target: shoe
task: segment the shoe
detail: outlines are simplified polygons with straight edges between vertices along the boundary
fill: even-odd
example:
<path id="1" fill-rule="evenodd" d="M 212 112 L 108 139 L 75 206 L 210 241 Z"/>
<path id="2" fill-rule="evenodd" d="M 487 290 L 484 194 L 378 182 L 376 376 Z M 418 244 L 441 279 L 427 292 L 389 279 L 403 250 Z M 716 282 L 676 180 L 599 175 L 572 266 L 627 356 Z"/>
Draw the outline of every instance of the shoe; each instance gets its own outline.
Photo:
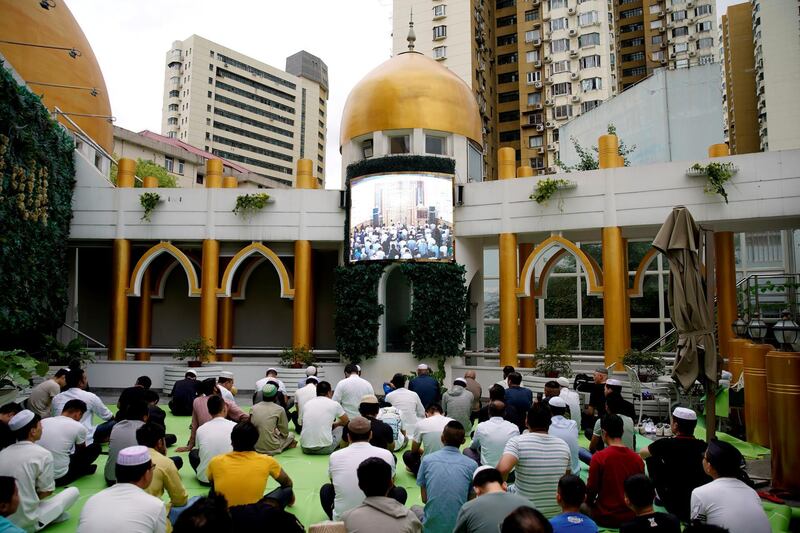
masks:
<path id="1" fill-rule="evenodd" d="M 665 422 L 663 429 L 663 436 L 665 437 L 669 437 L 673 436 L 671 429 L 671 427 L 667 424 Z"/>
<path id="2" fill-rule="evenodd" d="M 664 429 L 663 424 L 659 423 L 656 427 L 655 435 L 661 437 L 665 436 L 664 435 Z"/>

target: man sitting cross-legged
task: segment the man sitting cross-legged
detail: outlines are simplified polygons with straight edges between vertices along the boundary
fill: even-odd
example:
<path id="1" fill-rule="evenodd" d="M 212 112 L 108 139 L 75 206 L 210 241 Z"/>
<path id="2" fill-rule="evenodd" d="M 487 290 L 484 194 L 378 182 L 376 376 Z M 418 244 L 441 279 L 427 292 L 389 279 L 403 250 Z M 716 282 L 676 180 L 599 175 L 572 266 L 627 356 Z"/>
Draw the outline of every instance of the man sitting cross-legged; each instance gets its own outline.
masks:
<path id="1" fill-rule="evenodd" d="M 508 421 L 503 418 L 506 408 L 504 402 L 498 400 L 494 400 L 489 403 L 488 407 L 490 418 L 486 422 L 481 422 L 476 426 L 470 447 L 464 449 L 463 453 L 480 464 L 494 467 L 498 464 L 507 443 L 511 438 L 520 435 L 517 425 Z"/>
<path id="2" fill-rule="evenodd" d="M 29 532 L 37 531 L 54 522 L 69 518 L 65 513 L 78 500 L 79 494 L 78 488 L 70 487 L 53 496 L 55 485 L 53 474 L 53 458 L 51 453 L 36 443 L 41 438 L 42 428 L 40 418 L 29 410 L 22 410 L 9 420 L 9 427 L 14 433 L 16 443 L 0 451 L 0 475 L 11 476 L 16 478 L 20 501 L 18 509 L 8 519 L 17 526 Z"/>
<path id="3" fill-rule="evenodd" d="M 98 466 L 93 464 L 101 452 L 101 447 L 99 443 L 86 444 L 88 430 L 80 421 L 87 409 L 85 402 L 75 399 L 67 402 L 60 415 L 42 420 L 42 437 L 38 444 L 51 452 L 53 459 L 53 465 L 56 487 L 65 486 L 83 476 L 94 474 Z"/>
<path id="4" fill-rule="evenodd" d="M 426 418 L 417 422 L 411 438 L 411 449 L 405 452 L 402 457 L 407 470 L 414 475 L 417 475 L 423 457 L 442 448 L 442 432 L 447 424 L 453 419 L 443 416 L 443 408 L 438 403 L 433 403 L 426 410 Z"/>
<path id="5" fill-rule="evenodd" d="M 227 404 L 221 397 L 216 395 L 208 398 L 207 406 L 209 413 L 213 418 L 204 424 L 197 430 L 196 439 L 196 446 L 189 454 L 189 461 L 196 474 L 198 481 L 204 485 L 208 485 L 207 468 L 211 460 L 215 457 L 233 451 L 231 443 L 231 431 L 237 424 L 226 418 L 227 412 Z"/>
<path id="6" fill-rule="evenodd" d="M 269 455 L 277 455 L 288 449 L 296 447 L 297 443 L 294 438 L 289 432 L 287 415 L 283 407 L 276 403 L 276 397 L 278 393 L 278 387 L 273 383 L 267 382 L 262 389 L 262 400 L 252 406 L 250 420 L 259 429 L 259 439 L 256 445 L 256 451 Z"/>
<path id="7" fill-rule="evenodd" d="M 301 434 L 301 449 L 303 453 L 317 455 L 329 455 L 339 447 L 344 426 L 350 421 L 342 406 L 331 399 L 333 394 L 330 384 L 326 381 L 321 381 L 316 386 L 317 396 L 307 402 L 303 408 L 303 430 Z"/>
<path id="8" fill-rule="evenodd" d="M 272 500 L 277 507 L 283 508 L 294 504 L 293 484 L 291 479 L 273 457 L 255 452 L 255 445 L 259 437 L 258 429 L 249 421 L 241 421 L 234 427 L 231 433 L 233 451 L 213 458 L 209 464 L 207 471 L 209 480 L 212 484 L 212 490 L 223 495 L 226 499 L 230 507 L 255 503 L 265 498 Z M 269 476 L 279 483 L 280 487 L 264 496 L 264 492 Z"/>
<path id="9" fill-rule="evenodd" d="M 417 478 L 417 483 L 420 487 L 422 501 L 425 505 L 424 514 L 418 506 L 412 509 L 423 518 L 424 529 L 426 533 L 449 533 L 453 530 L 460 508 L 468 500 L 473 474 L 478 466 L 476 462 L 460 453 L 459 448 L 465 441 L 465 431 L 463 425 L 456 421 L 449 421 L 440 436 L 443 447 L 437 451 L 425 455 L 422 459 Z"/>
<path id="10" fill-rule="evenodd" d="M 347 425 L 349 446 L 331 453 L 328 470 L 331 482 L 322 486 L 320 493 L 320 500 L 323 508 L 328 516 L 334 520 L 340 520 L 343 514 L 360 504 L 366 495 L 358 488 L 357 468 L 366 458 L 377 457 L 387 462 L 394 472 L 394 456 L 388 450 L 374 446 L 369 443 L 372 434 L 370 421 L 360 416 L 351 420 Z M 401 487 L 394 487 L 389 495 L 401 503 L 405 503 L 407 496 L 405 489 Z"/>
<path id="11" fill-rule="evenodd" d="M 134 401 L 128 406 L 124 419 L 120 421 L 113 427 L 109 441 L 108 459 L 104 471 L 106 482 L 109 486 L 114 484 L 116 480 L 115 471 L 117 456 L 120 451 L 125 448 L 137 445 L 136 432 L 147 420 L 148 416 L 148 405 L 142 401 Z"/>
<path id="12" fill-rule="evenodd" d="M 416 515 L 393 497 L 391 493 L 394 488 L 393 479 L 394 472 L 391 466 L 383 459 L 376 457 L 370 457 L 361 462 L 357 468 L 358 486 L 365 495 L 363 502 L 344 514 L 343 519 L 346 528 L 349 533 L 370 533 L 376 531 L 382 533 L 418 533 L 422 531 L 422 526 Z"/>
<path id="13" fill-rule="evenodd" d="M 472 484 L 476 498 L 465 503 L 459 512 L 453 533 L 496 533 L 500 525 L 508 514 L 520 507 L 533 507 L 530 502 L 518 495 L 507 492 L 507 485 L 499 471 L 490 466 L 481 466 L 474 472 Z"/>

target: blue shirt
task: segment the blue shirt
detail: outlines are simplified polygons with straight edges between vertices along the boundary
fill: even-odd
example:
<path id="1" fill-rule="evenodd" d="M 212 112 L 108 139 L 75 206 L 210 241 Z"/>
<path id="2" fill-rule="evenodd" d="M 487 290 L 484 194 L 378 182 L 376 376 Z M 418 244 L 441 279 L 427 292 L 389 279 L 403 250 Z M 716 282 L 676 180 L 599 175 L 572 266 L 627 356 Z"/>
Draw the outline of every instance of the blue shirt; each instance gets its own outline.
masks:
<path id="1" fill-rule="evenodd" d="M 517 386 L 513 386 L 506 389 L 504 401 L 506 405 L 515 408 L 524 427 L 527 414 L 532 404 L 532 393 L 529 389 Z"/>
<path id="2" fill-rule="evenodd" d="M 597 533 L 598 527 L 594 521 L 584 514 L 578 513 L 567 512 L 558 515 L 549 520 L 553 528 L 553 533 L 559 533 L 563 532 L 574 533 Z"/>
<path id="3" fill-rule="evenodd" d="M 414 392 L 418 395 L 423 406 L 426 409 L 438 400 L 439 394 L 439 385 L 436 379 L 429 375 L 424 375 L 414 378 L 409 384 L 408 389 Z"/>
<path id="4" fill-rule="evenodd" d="M 15 525 L 5 517 L 0 516 L 0 533 L 25 533 L 25 531 Z"/>
<path id="5" fill-rule="evenodd" d="M 423 526 L 425 533 L 451 533 L 455 525 L 458 513 L 462 506 L 467 500 L 472 481 L 472 476 L 478 465 L 475 461 L 461 454 L 457 447 L 446 446 L 439 450 L 423 457 L 417 477 L 417 485 L 425 488 L 427 495 L 427 501 L 425 505 Z"/>

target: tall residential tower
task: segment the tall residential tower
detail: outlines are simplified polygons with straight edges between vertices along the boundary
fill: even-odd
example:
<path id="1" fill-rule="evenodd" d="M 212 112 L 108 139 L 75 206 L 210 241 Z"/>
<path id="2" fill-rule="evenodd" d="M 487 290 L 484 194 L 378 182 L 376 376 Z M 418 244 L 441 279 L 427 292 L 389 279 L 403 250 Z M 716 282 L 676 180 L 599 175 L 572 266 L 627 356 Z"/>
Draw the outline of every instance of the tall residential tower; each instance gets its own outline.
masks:
<path id="1" fill-rule="evenodd" d="M 183 41 L 175 41 L 166 55 L 164 95 L 162 115 L 162 133 L 231 161 L 237 162 L 255 172 L 291 185 L 296 162 L 300 159 L 314 159 L 318 181 L 324 184 L 325 168 L 325 142 L 328 89 L 327 65 L 317 57 L 302 50 L 286 59 L 286 72 L 196 35 Z"/>

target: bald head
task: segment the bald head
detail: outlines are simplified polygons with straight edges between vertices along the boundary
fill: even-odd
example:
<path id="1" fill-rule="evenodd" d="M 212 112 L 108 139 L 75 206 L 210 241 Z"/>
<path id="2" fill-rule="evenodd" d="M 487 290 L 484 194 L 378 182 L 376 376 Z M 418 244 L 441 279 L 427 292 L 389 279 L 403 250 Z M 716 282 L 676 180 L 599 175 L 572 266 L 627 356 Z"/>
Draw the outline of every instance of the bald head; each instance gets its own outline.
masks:
<path id="1" fill-rule="evenodd" d="M 490 417 L 503 417 L 505 413 L 505 402 L 498 400 L 494 400 L 489 403 L 488 408 L 488 412 Z"/>
<path id="2" fill-rule="evenodd" d="M 464 375 L 464 378 L 476 379 L 476 372 L 473 370 L 467 370 Z"/>

